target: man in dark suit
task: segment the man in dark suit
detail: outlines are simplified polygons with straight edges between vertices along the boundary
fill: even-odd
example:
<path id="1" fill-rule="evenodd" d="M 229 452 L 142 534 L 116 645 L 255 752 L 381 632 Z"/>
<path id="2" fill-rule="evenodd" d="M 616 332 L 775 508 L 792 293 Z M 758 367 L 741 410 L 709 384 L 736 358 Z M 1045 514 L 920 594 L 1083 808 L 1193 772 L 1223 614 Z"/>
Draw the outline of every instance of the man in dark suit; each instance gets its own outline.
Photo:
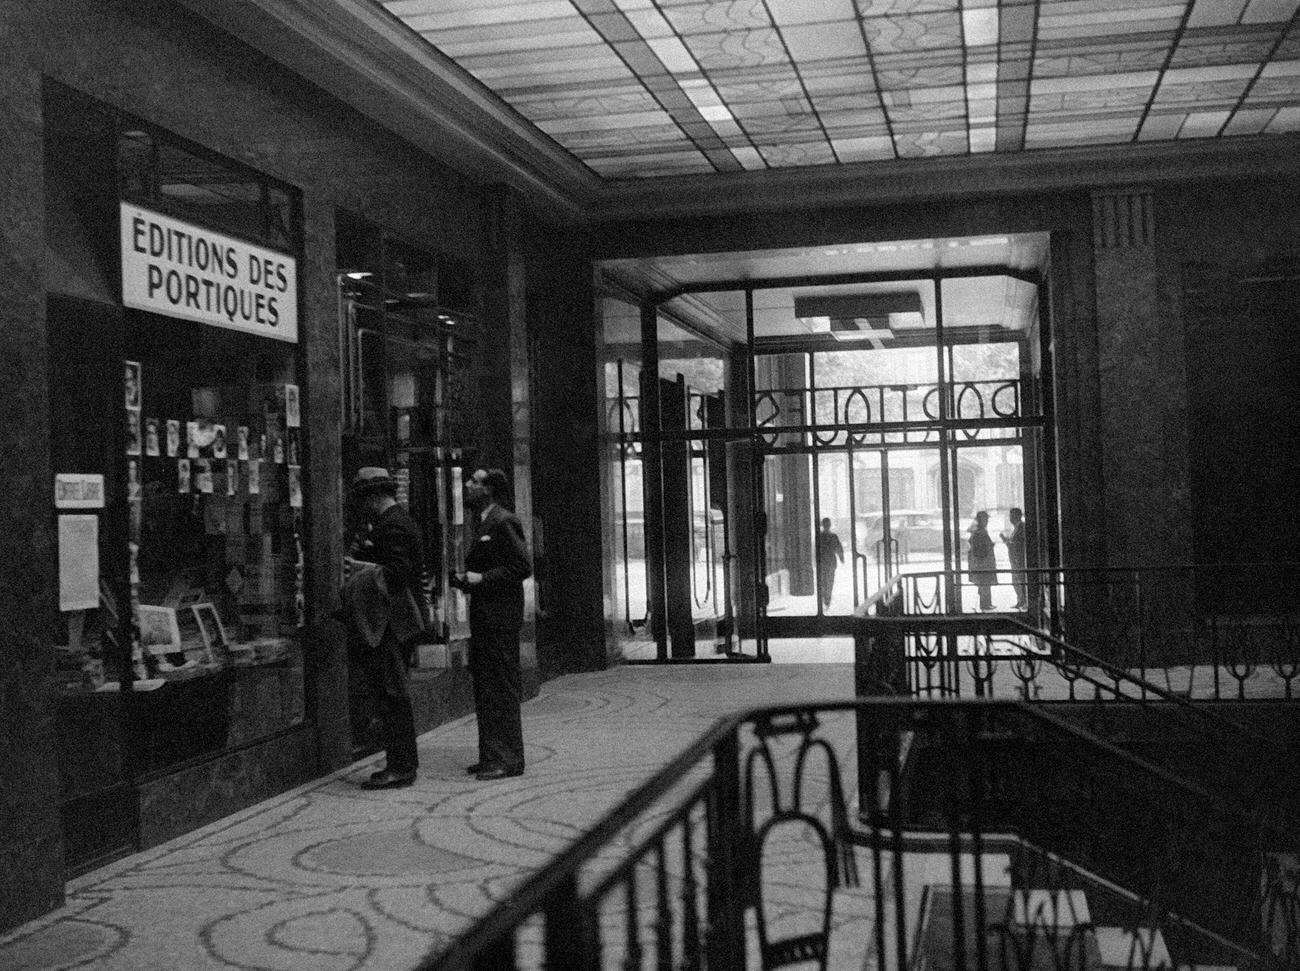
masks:
<path id="1" fill-rule="evenodd" d="M 382 467 L 364 467 L 355 475 L 350 496 L 359 506 L 369 526 L 344 561 L 348 572 L 341 614 L 349 629 L 349 650 L 365 679 L 383 727 L 386 767 L 372 774 L 362 785 L 369 789 L 386 789 L 412 785 L 419 765 L 406 659 L 406 645 L 424 631 L 425 623 L 422 581 L 423 551 L 420 530 L 405 508 L 396 501 L 397 484 Z"/>
<path id="2" fill-rule="evenodd" d="M 479 514 L 479 524 L 470 543 L 463 572 L 453 576 L 453 585 L 469 593 L 470 642 L 469 661 L 473 682 L 479 734 L 479 761 L 467 770 L 483 781 L 521 775 L 525 767 L 520 707 L 522 696 L 519 637 L 523 619 L 523 581 L 532 574 L 520 520 L 502 505 L 509 487 L 502 469 L 477 469 L 465 484 L 465 503 Z"/>

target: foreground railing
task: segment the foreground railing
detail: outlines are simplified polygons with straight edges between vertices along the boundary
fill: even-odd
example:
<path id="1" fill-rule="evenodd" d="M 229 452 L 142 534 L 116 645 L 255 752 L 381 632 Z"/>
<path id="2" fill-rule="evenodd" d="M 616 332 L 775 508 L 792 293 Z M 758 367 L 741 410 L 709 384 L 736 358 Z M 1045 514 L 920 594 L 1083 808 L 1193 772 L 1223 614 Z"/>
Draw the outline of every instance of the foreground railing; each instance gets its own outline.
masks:
<path id="1" fill-rule="evenodd" d="M 1300 899 L 1288 868 L 1297 846 L 1290 836 L 1251 814 L 1027 705 L 997 702 L 860 701 L 756 710 L 724 719 L 626 799 L 548 867 L 523 884 L 447 951 L 422 965 L 433 969 L 774 968 L 793 966 L 886 968 L 1093 968 L 1105 927 L 1131 934 L 1126 967 L 1231 966 L 1252 971 L 1297 966 Z"/>

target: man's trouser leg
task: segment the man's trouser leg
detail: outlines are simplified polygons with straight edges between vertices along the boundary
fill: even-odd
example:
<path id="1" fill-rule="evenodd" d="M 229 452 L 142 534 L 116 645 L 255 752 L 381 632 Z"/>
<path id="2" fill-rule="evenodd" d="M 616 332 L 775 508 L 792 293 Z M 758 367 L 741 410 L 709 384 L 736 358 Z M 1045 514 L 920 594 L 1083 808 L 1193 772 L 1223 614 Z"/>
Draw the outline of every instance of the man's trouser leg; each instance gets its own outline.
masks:
<path id="1" fill-rule="evenodd" d="M 384 638 L 372 654 L 370 680 L 378 712 L 383 724 L 383 736 L 388 770 L 398 773 L 414 773 L 418 767 L 418 756 L 412 707 L 409 696 L 409 673 L 404 662 L 403 651 L 391 633 L 385 633 Z"/>
<path id="2" fill-rule="evenodd" d="M 483 767 L 490 762 L 487 751 L 485 727 L 486 721 L 486 711 L 483 690 L 483 683 L 481 648 L 476 626 L 471 622 L 471 634 L 468 651 L 468 664 L 471 676 L 478 739 L 477 754 L 477 763 Z"/>
<path id="3" fill-rule="evenodd" d="M 474 632 L 474 649 L 477 653 L 476 685 L 481 685 L 483 705 L 479 718 L 479 733 L 486 761 L 512 772 L 524 770 L 524 753 L 520 706 L 522 699 L 522 678 L 519 654 L 519 633 L 515 631 L 484 627 Z"/>

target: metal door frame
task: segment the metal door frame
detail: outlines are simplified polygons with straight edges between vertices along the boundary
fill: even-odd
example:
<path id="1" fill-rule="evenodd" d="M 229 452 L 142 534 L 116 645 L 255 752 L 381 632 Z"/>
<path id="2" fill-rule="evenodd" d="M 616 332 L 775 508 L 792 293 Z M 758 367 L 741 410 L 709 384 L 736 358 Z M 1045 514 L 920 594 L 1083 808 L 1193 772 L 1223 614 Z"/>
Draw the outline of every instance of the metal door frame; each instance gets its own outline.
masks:
<path id="1" fill-rule="evenodd" d="M 754 590 L 752 625 L 755 655 L 729 654 L 728 659 L 768 661 L 769 619 L 768 615 L 766 518 L 762 498 L 763 459 L 769 453 L 762 438 L 772 430 L 759 427 L 756 414 L 756 356 L 754 325 L 754 293 L 758 290 L 851 284 L 929 281 L 935 298 L 934 350 L 936 354 L 939 414 L 937 421 L 894 427 L 896 423 L 880 422 L 858 427 L 846 422 L 841 428 L 852 433 L 884 434 L 930 428 L 938 434 L 936 443 L 914 443 L 938 448 L 945 564 L 957 564 L 957 542 L 949 510 L 954 501 L 953 466 L 958 431 L 964 428 L 1037 426 L 1044 429 L 1040 448 L 1033 453 L 1044 501 L 1050 503 L 1055 517 L 1055 468 L 1050 344 L 1049 331 L 1051 323 L 1046 280 L 1038 271 L 1028 272 L 1005 265 L 991 264 L 960 268 L 705 281 L 652 293 L 640 298 L 642 373 L 659 376 L 658 329 L 660 311 L 669 301 L 688 294 L 736 291 L 744 293 L 745 309 L 745 425 L 685 435 L 661 430 L 658 381 L 643 382 L 639 412 L 645 486 L 648 601 L 653 611 L 655 591 L 663 596 L 664 584 L 662 515 L 651 516 L 651 505 L 663 511 L 659 456 L 664 442 L 679 439 L 720 439 L 748 446 L 752 548 L 750 579 Z M 1037 286 L 1041 360 L 1036 415 L 1019 415 L 1014 422 L 955 418 L 954 381 L 944 355 L 950 349 L 944 335 L 943 284 L 946 280 L 1004 275 Z M 838 343 L 822 340 L 817 337 L 770 346 L 765 352 L 811 353 L 819 349 L 843 348 Z M 826 428 L 815 425 L 781 426 L 782 433 L 804 435 Z M 657 661 L 670 662 L 664 632 L 656 632 Z M 659 576 L 651 576 L 650 550 L 658 549 Z M 956 594 L 954 572 L 949 570 L 947 579 L 949 603 Z M 716 335 L 704 334 L 674 316 L 673 321 L 716 343 Z M 1044 523 L 1052 543 L 1056 541 L 1054 522 Z M 810 445 L 813 456 L 833 449 Z M 814 480 L 813 491 L 814 513 L 820 500 Z M 744 528 L 742 523 L 727 523 L 729 532 Z M 849 464 L 851 484 L 853 447 L 847 447 Z M 737 582 L 745 571 L 728 571 Z M 882 495 L 888 493 L 888 478 L 882 479 Z M 1029 440 L 1018 432 L 1022 447 Z M 882 475 L 887 476 L 887 465 L 882 461 Z M 735 601 L 731 589 L 726 598 Z"/>

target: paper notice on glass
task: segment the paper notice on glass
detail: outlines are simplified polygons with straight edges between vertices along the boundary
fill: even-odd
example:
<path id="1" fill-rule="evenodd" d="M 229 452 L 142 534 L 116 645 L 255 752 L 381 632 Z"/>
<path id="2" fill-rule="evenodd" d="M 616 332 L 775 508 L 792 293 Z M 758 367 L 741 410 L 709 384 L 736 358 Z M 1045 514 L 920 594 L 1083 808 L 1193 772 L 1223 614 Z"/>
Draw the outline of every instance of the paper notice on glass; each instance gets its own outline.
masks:
<path id="1" fill-rule="evenodd" d="M 99 576 L 98 517 L 94 515 L 59 515 L 58 522 L 59 601 L 61 611 L 96 609 L 99 604 Z"/>

